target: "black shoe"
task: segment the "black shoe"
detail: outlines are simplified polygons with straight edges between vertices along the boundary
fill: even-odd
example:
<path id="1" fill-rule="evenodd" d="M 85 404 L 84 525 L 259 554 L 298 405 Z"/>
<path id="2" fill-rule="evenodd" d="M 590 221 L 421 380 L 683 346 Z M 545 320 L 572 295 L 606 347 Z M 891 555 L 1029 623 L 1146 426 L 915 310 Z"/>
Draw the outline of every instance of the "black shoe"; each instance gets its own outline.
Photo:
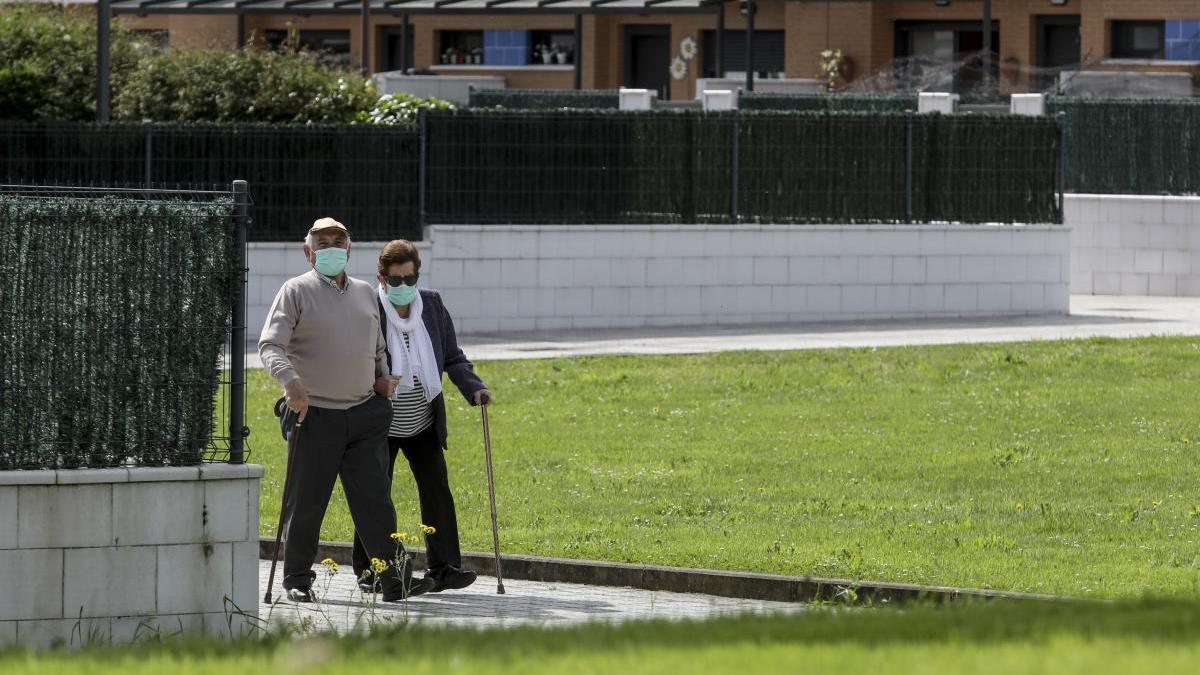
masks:
<path id="1" fill-rule="evenodd" d="M 361 592 L 365 594 L 370 594 L 379 590 L 372 582 L 368 581 L 361 580 L 358 582 L 358 586 Z"/>
<path id="2" fill-rule="evenodd" d="M 286 594 L 289 600 L 299 603 L 310 603 L 316 600 L 315 595 L 310 587 L 298 587 L 294 588 L 286 589 Z"/>
<path id="3" fill-rule="evenodd" d="M 440 592 L 447 589 L 454 590 L 466 588 L 475 582 L 477 578 L 477 573 L 469 570 L 463 570 L 452 567 L 447 567 L 444 571 L 438 574 L 428 573 L 424 579 L 432 579 L 435 585 L 430 592 Z"/>
<path id="4" fill-rule="evenodd" d="M 382 599 L 386 602 L 397 602 L 433 591 L 436 585 L 434 581 L 426 577 L 418 579 L 414 578 L 409 581 L 408 593 L 405 593 L 400 587 L 390 591 L 384 591 Z"/>

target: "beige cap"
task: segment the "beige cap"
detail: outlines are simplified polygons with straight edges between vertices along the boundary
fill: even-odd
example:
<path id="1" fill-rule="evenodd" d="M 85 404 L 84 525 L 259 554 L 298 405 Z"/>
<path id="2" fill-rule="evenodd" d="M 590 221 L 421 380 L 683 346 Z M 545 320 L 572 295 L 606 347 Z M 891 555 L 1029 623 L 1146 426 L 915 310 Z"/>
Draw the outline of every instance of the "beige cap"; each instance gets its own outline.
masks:
<path id="1" fill-rule="evenodd" d="M 347 228 L 341 223 L 330 217 L 325 217 L 319 219 L 314 222 L 308 233 L 313 234 L 322 231 L 334 229 L 339 230 L 348 234 Z"/>

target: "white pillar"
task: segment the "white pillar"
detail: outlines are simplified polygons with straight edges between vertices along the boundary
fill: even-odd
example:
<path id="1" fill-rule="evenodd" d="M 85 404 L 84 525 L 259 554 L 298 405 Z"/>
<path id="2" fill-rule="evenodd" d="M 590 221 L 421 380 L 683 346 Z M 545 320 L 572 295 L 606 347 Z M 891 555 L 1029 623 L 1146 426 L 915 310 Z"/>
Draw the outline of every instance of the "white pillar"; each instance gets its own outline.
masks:
<path id="1" fill-rule="evenodd" d="M 1041 116 L 1045 115 L 1045 95 L 1038 93 L 1032 93 L 1030 94 L 1012 94 L 1011 98 L 1010 109 L 1011 114 L 1015 115 L 1034 116 Z"/>
<path id="2" fill-rule="evenodd" d="M 619 91 L 619 106 L 621 110 L 651 110 L 654 96 L 650 90 L 646 89 L 629 89 L 621 88 Z"/>
<path id="3" fill-rule="evenodd" d="M 734 92 L 730 90 L 706 90 L 702 92 L 702 106 L 705 111 L 730 111 L 737 109 L 737 99 Z"/>
<path id="4" fill-rule="evenodd" d="M 919 92 L 918 108 L 918 112 L 922 114 L 931 113 L 954 114 L 957 110 L 960 95 L 951 93 L 931 92 Z"/>

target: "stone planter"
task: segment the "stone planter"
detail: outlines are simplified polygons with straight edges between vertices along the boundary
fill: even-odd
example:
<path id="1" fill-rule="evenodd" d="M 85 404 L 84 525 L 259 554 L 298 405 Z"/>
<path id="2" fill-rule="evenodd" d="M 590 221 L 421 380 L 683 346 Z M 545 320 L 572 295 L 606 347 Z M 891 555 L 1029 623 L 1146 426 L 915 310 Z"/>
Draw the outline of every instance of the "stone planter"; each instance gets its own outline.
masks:
<path id="1" fill-rule="evenodd" d="M 258 465 L 207 464 L 197 467 L 170 467 L 21 471 L 0 471 L 0 574 L 0 647 L 14 643 L 30 646 L 100 642 L 126 642 L 149 635 L 201 630 L 228 636 L 254 631 L 258 605 L 258 497 L 263 468 Z"/>

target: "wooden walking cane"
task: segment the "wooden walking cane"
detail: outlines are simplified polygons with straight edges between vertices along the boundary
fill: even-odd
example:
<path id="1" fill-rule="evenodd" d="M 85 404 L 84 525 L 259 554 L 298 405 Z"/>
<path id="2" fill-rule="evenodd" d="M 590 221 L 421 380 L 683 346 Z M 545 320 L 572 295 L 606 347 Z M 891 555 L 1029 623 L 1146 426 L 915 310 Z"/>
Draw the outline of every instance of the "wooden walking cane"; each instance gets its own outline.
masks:
<path id="1" fill-rule="evenodd" d="M 491 450 L 490 433 L 488 419 L 487 404 L 481 405 L 487 476 L 495 557 L 496 564 L 497 594 L 505 594 L 502 577 L 497 518 Z"/>
<path id="2" fill-rule="evenodd" d="M 285 519 L 292 478 L 292 472 L 294 465 L 294 458 L 298 437 L 301 427 L 301 422 L 298 415 L 297 420 L 287 440 L 287 465 L 280 512 L 267 589 L 263 601 L 269 605 L 272 601 L 272 590 L 282 535 L 282 530 Z"/>

